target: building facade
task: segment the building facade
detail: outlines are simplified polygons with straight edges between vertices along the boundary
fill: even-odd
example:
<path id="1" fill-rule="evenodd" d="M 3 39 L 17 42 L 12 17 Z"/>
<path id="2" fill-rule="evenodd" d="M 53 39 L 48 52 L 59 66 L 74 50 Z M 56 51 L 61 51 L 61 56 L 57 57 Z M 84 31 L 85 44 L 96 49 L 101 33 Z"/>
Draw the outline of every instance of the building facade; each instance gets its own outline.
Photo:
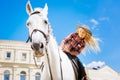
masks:
<path id="1" fill-rule="evenodd" d="M 33 51 L 31 50 L 30 43 L 27 43 L 19 41 L 2 40 L 0 40 L 0 80 L 40 80 L 40 73 L 41 73 L 40 69 L 35 66 L 35 63 L 33 57 Z M 99 69 L 94 69 L 96 68 L 91 69 L 87 68 L 86 69 L 88 76 L 90 79 L 91 80 L 120 80 L 120 73 L 119 73 L 115 71 L 111 68 L 109 66 L 105 66 Z M 36 62 L 39 67 L 42 63 L 41 64 L 42 60 L 43 59 L 37 58 L 36 57 Z"/>
<path id="2" fill-rule="evenodd" d="M 87 73 L 89 78 L 91 79 L 89 80 L 120 80 L 120 73 L 117 72 L 110 67 L 106 65 L 105 66 L 99 69 L 94 69 L 96 68 L 91 69 L 87 69 Z"/>
<path id="3" fill-rule="evenodd" d="M 30 43 L 27 43 L 19 41 L 12 41 L 4 40 L 0 40 L 0 80 L 40 80 L 40 69 L 38 69 L 35 65 L 33 57 L 33 51 L 31 50 Z M 36 60 L 37 64 L 41 64 L 41 62 L 40 58 L 37 58 Z"/>

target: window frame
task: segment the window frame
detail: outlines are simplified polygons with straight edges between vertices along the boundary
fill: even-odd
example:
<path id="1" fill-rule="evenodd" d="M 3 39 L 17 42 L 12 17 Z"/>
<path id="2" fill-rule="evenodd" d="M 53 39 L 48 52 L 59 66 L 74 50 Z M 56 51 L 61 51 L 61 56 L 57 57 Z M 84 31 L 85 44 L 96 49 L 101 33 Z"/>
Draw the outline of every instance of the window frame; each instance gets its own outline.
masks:
<path id="1" fill-rule="evenodd" d="M 12 52 L 8 51 L 6 53 L 6 59 L 10 59 L 11 57 L 11 53 Z"/>
<path id="2" fill-rule="evenodd" d="M 21 71 L 20 74 L 20 80 L 26 80 L 26 72 L 25 71 Z"/>
<path id="3" fill-rule="evenodd" d="M 22 53 L 22 61 L 26 61 L 27 59 L 27 54 L 26 53 Z"/>
<path id="4" fill-rule="evenodd" d="M 35 80 L 40 80 L 40 73 L 38 71 L 35 75 Z"/>
<path id="5" fill-rule="evenodd" d="M 4 80 L 10 80 L 10 71 L 9 70 L 5 70 L 4 73 Z"/>

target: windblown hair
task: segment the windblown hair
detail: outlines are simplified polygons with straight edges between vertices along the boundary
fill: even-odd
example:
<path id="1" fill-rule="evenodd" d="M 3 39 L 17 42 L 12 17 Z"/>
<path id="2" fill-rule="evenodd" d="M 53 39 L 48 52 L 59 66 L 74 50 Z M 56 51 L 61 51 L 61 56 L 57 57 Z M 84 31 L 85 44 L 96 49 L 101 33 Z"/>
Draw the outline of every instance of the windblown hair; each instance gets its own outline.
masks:
<path id="1" fill-rule="evenodd" d="M 99 44 L 98 43 L 99 39 L 97 38 L 95 38 L 91 36 L 88 34 L 85 36 L 85 42 L 86 42 L 88 47 L 92 50 L 96 52 L 100 51 Z"/>
<path id="2" fill-rule="evenodd" d="M 92 32 L 90 31 L 88 26 L 84 25 L 85 26 L 77 26 L 77 33 L 80 28 L 81 28 L 86 32 L 86 36 L 84 37 L 85 39 L 86 44 L 90 50 L 94 51 L 95 52 L 99 52 L 100 51 L 99 44 L 98 45 L 99 38 L 95 38 L 92 36 Z"/>

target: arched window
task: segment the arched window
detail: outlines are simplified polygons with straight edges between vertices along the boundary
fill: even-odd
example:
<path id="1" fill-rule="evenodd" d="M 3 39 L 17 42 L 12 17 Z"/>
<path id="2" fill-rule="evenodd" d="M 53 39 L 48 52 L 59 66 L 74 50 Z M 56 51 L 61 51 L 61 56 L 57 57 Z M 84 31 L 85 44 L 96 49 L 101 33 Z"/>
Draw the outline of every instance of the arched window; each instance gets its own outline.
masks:
<path id="1" fill-rule="evenodd" d="M 5 70 L 4 73 L 4 80 L 10 80 L 10 71 L 9 70 Z"/>
<path id="2" fill-rule="evenodd" d="M 20 74 L 20 80 L 26 80 L 26 72 L 24 71 L 23 70 Z"/>
<path id="3" fill-rule="evenodd" d="M 35 80 L 40 80 L 40 73 L 38 71 L 35 75 Z"/>

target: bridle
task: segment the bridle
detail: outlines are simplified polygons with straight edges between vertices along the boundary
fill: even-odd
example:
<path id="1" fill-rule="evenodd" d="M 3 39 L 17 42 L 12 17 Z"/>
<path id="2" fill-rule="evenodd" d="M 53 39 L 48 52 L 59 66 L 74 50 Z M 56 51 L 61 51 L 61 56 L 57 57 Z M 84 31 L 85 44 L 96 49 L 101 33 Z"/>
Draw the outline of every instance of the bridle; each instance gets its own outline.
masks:
<path id="1" fill-rule="evenodd" d="M 26 43 L 30 40 L 31 43 L 32 41 L 32 37 L 33 33 L 38 31 L 38 32 L 42 33 L 44 37 L 46 40 L 46 45 L 47 45 L 49 37 L 49 35 L 45 34 L 42 30 L 36 29 L 34 29 L 31 34 L 31 36 L 30 34 L 26 42 Z M 32 13 L 31 12 L 30 16 L 35 14 L 39 14 L 41 12 L 37 11 L 36 11 Z M 48 26 L 48 33 L 50 33 L 49 24 Z"/>
<path id="2" fill-rule="evenodd" d="M 46 45 L 45 43 L 46 46 L 45 49 L 47 57 L 49 69 L 50 71 L 51 80 L 53 80 L 52 71 L 51 70 L 50 61 L 48 55 L 47 44 L 48 46 L 49 40 L 50 34 L 49 36 L 50 32 L 50 28 L 48 23 L 48 35 L 43 32 L 43 31 L 38 29 L 34 29 L 30 35 L 29 36 L 26 42 L 27 44 L 30 39 L 30 42 L 32 42 L 32 36 L 34 32 L 38 32 L 42 33 L 42 34 L 44 37 L 46 41 Z M 60 61 L 60 65 L 61 73 L 61 80 L 63 80 L 62 67 L 60 54 L 59 52 Z M 32 13 L 31 14 L 31 15 L 41 13 L 39 12 L 34 12 Z M 34 61 L 36 66 L 38 67 L 37 63 L 36 65 L 35 55 L 34 57 Z M 42 69 L 44 65 L 43 61 L 40 67 L 42 67 Z"/>
<path id="3" fill-rule="evenodd" d="M 42 33 L 42 34 L 44 37 L 46 41 L 46 46 L 47 46 L 49 41 L 49 35 L 47 35 L 42 31 L 38 29 L 34 29 L 31 34 L 31 36 L 30 34 L 26 42 L 27 44 L 30 39 L 30 42 L 32 42 L 32 37 L 33 33 L 38 31 L 38 32 Z M 50 65 L 50 61 L 48 55 L 47 47 L 46 47 L 45 48 L 45 49 L 48 61 L 48 64 L 50 72 L 51 80 L 53 80 L 53 78 Z M 36 62 L 35 56 L 33 57 L 34 59 L 34 61 L 37 68 L 38 68 L 42 68 L 43 70 L 44 64 L 42 61 L 42 65 L 41 63 L 40 67 L 38 67 L 37 63 Z M 48 27 L 49 27 L 49 26 L 48 25 Z M 48 32 L 49 32 L 49 31 L 48 30 Z"/>
<path id="4" fill-rule="evenodd" d="M 42 33 L 42 34 L 44 37 L 46 41 L 46 45 L 47 45 L 49 41 L 48 38 L 49 40 L 49 35 L 47 35 L 42 31 L 38 29 L 34 29 L 31 34 L 28 38 L 26 42 L 26 43 L 30 40 L 31 43 L 32 41 L 32 37 L 33 33 L 38 31 L 38 32 Z M 48 30 L 48 32 L 49 32 L 49 31 Z"/>

